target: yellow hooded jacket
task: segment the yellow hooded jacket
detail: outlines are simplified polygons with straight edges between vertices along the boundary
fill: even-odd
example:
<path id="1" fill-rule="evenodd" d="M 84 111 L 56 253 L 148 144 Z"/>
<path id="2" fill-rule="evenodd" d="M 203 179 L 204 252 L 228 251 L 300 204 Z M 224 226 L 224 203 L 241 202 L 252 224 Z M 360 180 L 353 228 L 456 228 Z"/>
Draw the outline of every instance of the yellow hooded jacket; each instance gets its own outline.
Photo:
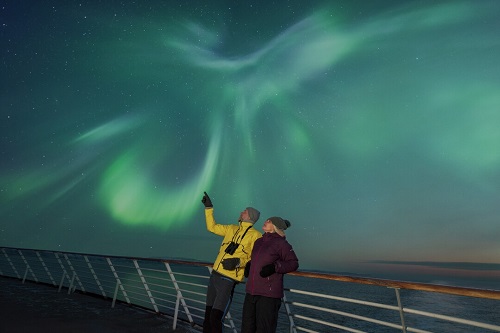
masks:
<path id="1" fill-rule="evenodd" d="M 217 272 L 238 282 L 244 281 L 244 269 L 246 265 L 251 259 L 251 255 L 254 243 L 258 238 L 262 237 L 262 234 L 254 228 L 252 222 L 243 221 L 236 225 L 227 225 L 217 224 L 213 215 L 213 208 L 206 208 L 205 213 L 207 230 L 217 235 L 224 237 L 217 257 L 212 268 Z M 234 270 L 227 270 L 223 268 L 222 261 L 222 260 L 229 258 L 240 258 L 240 266 Z M 232 256 L 224 251 L 225 250 L 231 241 L 240 244 Z M 248 230 L 242 239 L 241 239 L 247 228 Z"/>

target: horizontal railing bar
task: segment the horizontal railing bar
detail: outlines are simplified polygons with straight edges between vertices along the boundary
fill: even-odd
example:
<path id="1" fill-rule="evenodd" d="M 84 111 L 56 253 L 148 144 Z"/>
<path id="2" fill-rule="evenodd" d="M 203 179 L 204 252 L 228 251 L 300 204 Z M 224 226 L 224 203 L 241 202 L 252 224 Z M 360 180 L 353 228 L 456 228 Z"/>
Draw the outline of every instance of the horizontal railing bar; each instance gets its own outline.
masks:
<path id="1" fill-rule="evenodd" d="M 157 287 L 166 288 L 175 289 L 174 287 L 160 284 L 155 283 L 151 283 L 148 279 L 148 284 L 150 288 L 150 289 L 154 289 L 151 287 Z"/>
<path id="2" fill-rule="evenodd" d="M 141 268 L 141 270 L 143 274 L 144 278 L 152 280 L 156 280 L 166 282 L 164 281 L 172 282 L 172 280 L 167 275 L 164 277 L 160 277 L 160 276 L 145 274 L 146 270 Z M 169 273 L 167 272 L 163 272 L 167 274 Z"/>
<path id="3" fill-rule="evenodd" d="M 143 283 L 140 280 L 140 279 L 135 280 L 135 279 L 128 277 L 124 277 L 124 275 L 119 273 L 120 272 L 117 272 L 119 276 L 121 281 L 125 281 L 134 282 Z M 129 275 L 125 275 L 127 276 L 131 276 L 133 274 L 127 274 Z M 125 284 L 124 282 L 123 284 Z"/>
<path id="4" fill-rule="evenodd" d="M 141 305 L 143 307 L 149 308 L 147 309 L 152 309 L 152 307 L 150 301 L 147 299 L 143 299 L 135 297 L 129 296 L 127 297 L 131 300 L 135 300 L 137 302 L 145 303 L 149 305 L 149 306 L 146 307 L 147 306 Z M 134 302 L 131 302 L 131 304 L 134 304 Z"/>
<path id="5" fill-rule="evenodd" d="M 208 287 L 205 285 L 198 284 L 189 282 L 181 281 L 176 281 L 178 284 L 187 285 L 199 287 L 206 288 Z"/>
<path id="6" fill-rule="evenodd" d="M 99 258 L 124 259 L 124 256 L 109 255 L 101 254 L 96 254 L 77 252 L 56 251 L 52 250 L 36 249 L 16 248 L 10 247 L 1 247 L 6 250 L 37 251 L 62 254 L 74 255 L 78 255 Z M 158 262 L 158 261 L 171 264 L 187 265 L 194 266 L 205 267 L 212 266 L 212 263 L 203 262 L 197 261 L 177 260 L 171 259 L 153 258 L 135 257 L 126 257 L 126 259 L 147 261 Z"/>
<path id="7" fill-rule="evenodd" d="M 181 289 L 179 290 L 183 292 L 183 294 L 185 293 L 193 295 L 196 295 L 204 297 L 206 296 L 206 294 L 188 290 L 184 289 Z M 151 289 L 152 292 L 164 295 L 172 296 L 173 297 L 177 297 L 177 295 L 175 294 L 170 294 L 165 291 L 163 291 L 155 289 Z M 175 290 L 175 288 L 167 288 L 170 290 Z M 185 297 L 184 297 L 185 299 L 187 298 Z"/>
<path id="8" fill-rule="evenodd" d="M 166 271 L 154 268 L 150 268 L 141 266 L 141 270 L 144 271 L 155 272 L 163 274 L 167 276 L 168 278 L 168 272 Z"/>
<path id="9" fill-rule="evenodd" d="M 310 333 L 322 333 L 320 332 L 309 329 L 299 326 L 295 326 L 295 329 L 305 332 Z"/>
<path id="10" fill-rule="evenodd" d="M 191 298 L 185 297 L 183 298 L 186 300 L 187 300 L 197 303 L 204 305 L 205 305 L 205 301 L 203 299 L 203 301 Z M 204 312 L 204 309 L 203 310 Z"/>
<path id="11" fill-rule="evenodd" d="M 320 293 L 308 292 L 304 291 L 295 289 L 289 289 L 290 292 L 300 294 L 328 299 L 336 300 L 346 302 L 359 304 L 369 306 L 399 311 L 399 307 L 383 304 L 366 301 L 364 301 L 353 299 L 335 296 L 319 294 Z"/>
<path id="12" fill-rule="evenodd" d="M 353 314 L 341 311 L 329 309 L 321 307 L 306 304 L 298 302 L 291 302 L 291 304 L 297 306 L 305 308 L 313 309 L 319 311 L 326 312 L 339 315 L 356 319 L 369 322 L 375 323 L 381 325 L 390 327 L 398 329 L 402 329 L 402 325 L 395 324 L 388 322 L 370 318 L 363 316 Z"/>
<path id="13" fill-rule="evenodd" d="M 205 279 L 209 279 L 211 277 L 208 275 L 198 275 L 185 273 L 177 272 L 173 271 L 173 273 L 177 276 L 182 276 L 193 277 Z"/>
<path id="14" fill-rule="evenodd" d="M 174 282 L 170 279 L 164 279 L 153 276 L 148 275 L 144 275 L 145 278 L 151 283 L 152 280 L 157 280 L 161 282 L 167 282 L 172 283 Z M 206 287 L 205 285 L 197 284 L 196 283 L 179 280 L 176 280 L 176 283 L 195 286 L 203 287 L 207 288 Z"/>
<path id="15" fill-rule="evenodd" d="M 444 320 L 458 323 L 487 329 L 495 331 L 500 331 L 500 326 L 489 324 L 479 322 L 460 318 L 432 313 L 429 312 L 412 309 L 407 308 L 403 308 L 405 313 L 410 313 Z"/>
<path id="16" fill-rule="evenodd" d="M 330 280 L 363 284 L 372 285 L 411 290 L 425 291 L 464 296 L 492 299 L 500 300 L 500 290 L 494 290 L 470 288 L 459 287 L 440 285 L 428 284 L 424 283 L 408 282 L 380 279 L 355 277 L 331 274 L 323 273 L 317 273 L 302 271 L 287 273 L 289 275 Z"/>
<path id="17" fill-rule="evenodd" d="M 133 284 L 129 282 L 124 282 L 122 279 L 121 285 L 126 289 L 130 288 L 131 289 L 144 289 L 144 286 L 139 284 Z"/>
<path id="18" fill-rule="evenodd" d="M 154 286 L 158 286 L 166 290 L 162 291 L 165 293 L 168 291 L 176 290 L 175 287 L 169 286 L 156 285 Z"/>
<path id="19" fill-rule="evenodd" d="M 350 328 L 336 324 L 317 319 L 308 317 L 306 316 L 298 315 L 294 315 L 295 318 L 297 318 L 305 320 L 310 321 L 321 324 L 327 326 L 342 329 L 350 332 L 357 333 L 366 333 L 366 332 L 355 329 Z"/>
<path id="20" fill-rule="evenodd" d="M 421 315 L 429 317 L 436 318 L 459 323 L 482 328 L 498 331 L 500 331 L 500 326 L 493 325 L 449 316 L 436 314 L 407 308 L 403 308 L 404 312 Z M 351 299 L 325 295 L 314 293 L 299 291 L 301 290 L 290 289 L 291 292 L 314 296 L 318 297 L 338 300 L 348 302 L 384 308 L 392 310 L 399 310 L 399 307 L 385 305 L 371 302 L 360 301 Z M 353 315 L 346 313 L 342 313 L 335 310 L 331 310 L 319 307 L 316 307 L 297 302 L 288 302 L 291 304 L 298 306 L 310 308 L 320 311 L 333 313 L 355 318 Z M 367 318 L 362 320 L 379 323 L 379 324 L 386 325 L 380 322 Z M 392 325 L 387 325 L 392 327 L 401 329 L 401 325 L 393 326 Z"/>
<path id="21" fill-rule="evenodd" d="M 105 283 L 107 282 L 112 284 L 116 283 L 116 279 L 111 275 L 107 276 L 102 276 L 102 275 L 100 276 L 98 275 L 100 281 Z"/>
<path id="22" fill-rule="evenodd" d="M 206 294 L 198 292 L 187 290 L 180 290 L 184 293 L 188 293 L 194 295 L 196 295 L 204 297 L 206 296 Z"/>
<path id="23" fill-rule="evenodd" d="M 421 333 L 434 333 L 429 331 L 428 331 L 415 328 L 410 327 L 406 327 L 406 331 L 408 332 Z"/>
<path id="24" fill-rule="evenodd" d="M 162 294 L 170 297 L 174 299 L 178 298 L 177 297 L 177 294 L 174 294 L 164 293 Z"/>

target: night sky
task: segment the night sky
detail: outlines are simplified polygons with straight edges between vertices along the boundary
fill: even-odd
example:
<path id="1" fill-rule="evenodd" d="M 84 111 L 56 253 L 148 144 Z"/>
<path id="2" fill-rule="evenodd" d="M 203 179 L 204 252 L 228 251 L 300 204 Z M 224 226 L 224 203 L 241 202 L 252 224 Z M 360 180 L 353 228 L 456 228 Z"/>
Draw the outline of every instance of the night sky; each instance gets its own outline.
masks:
<path id="1" fill-rule="evenodd" d="M 500 277 L 500 2 L 496 1 L 54 1 L 11 1 L 0 4 L 0 134 L 0 246 L 133 256 L 192 259 L 213 262 L 221 239 L 205 230 L 203 190 L 211 195 L 218 223 L 235 223 L 244 207 L 253 206 L 263 213 L 255 226 L 260 230 L 266 218 L 277 214 L 293 222 L 286 235 L 298 255 L 302 270 L 321 270 L 379 276 L 404 272 L 433 274 L 446 281 L 448 276 Z"/>

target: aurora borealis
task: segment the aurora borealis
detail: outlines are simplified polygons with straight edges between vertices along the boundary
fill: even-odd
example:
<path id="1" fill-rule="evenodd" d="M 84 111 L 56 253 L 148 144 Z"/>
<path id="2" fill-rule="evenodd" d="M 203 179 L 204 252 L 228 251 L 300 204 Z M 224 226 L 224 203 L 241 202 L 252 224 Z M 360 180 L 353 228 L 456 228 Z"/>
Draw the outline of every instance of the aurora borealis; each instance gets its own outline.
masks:
<path id="1" fill-rule="evenodd" d="M 206 190 L 214 202 L 216 219 L 221 223 L 235 223 L 240 211 L 251 204 L 262 212 L 258 230 L 267 216 L 280 215 L 293 222 L 286 235 L 297 252 L 303 269 L 342 270 L 370 272 L 381 262 L 471 262 L 497 265 L 500 251 L 500 204 L 500 41 L 500 4 L 496 1 L 311 1 L 243 1 L 153 1 L 123 2 L 113 1 L 6 1 L 0 9 L 2 54 L 0 111 L 1 117 L 0 244 L 4 246 L 138 256 L 193 258 L 212 262 L 220 239 L 206 231 L 201 197 Z M 500 268 L 494 265 L 488 274 L 500 276 Z"/>

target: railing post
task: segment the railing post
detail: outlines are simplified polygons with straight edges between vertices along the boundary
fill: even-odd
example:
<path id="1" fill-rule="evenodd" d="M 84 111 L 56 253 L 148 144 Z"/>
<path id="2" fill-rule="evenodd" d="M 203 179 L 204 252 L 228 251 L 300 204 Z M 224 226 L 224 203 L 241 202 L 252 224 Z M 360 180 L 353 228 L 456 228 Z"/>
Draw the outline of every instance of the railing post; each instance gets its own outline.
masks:
<path id="1" fill-rule="evenodd" d="M 178 307 L 177 303 L 181 303 L 187 316 L 190 323 L 193 325 L 194 321 L 190 313 L 186 303 L 183 297 L 179 286 L 176 280 L 175 275 L 170 266 L 167 262 L 163 262 L 168 272 L 175 289 L 177 292 L 177 297 L 175 311 L 174 316 L 173 329 L 175 329 L 178 316 L 179 307 Z"/>
<path id="2" fill-rule="evenodd" d="M 63 272 L 62 277 L 58 291 L 59 292 L 60 292 L 62 287 L 63 283 L 65 277 L 68 277 L 69 280 L 69 275 L 67 272 L 65 267 L 58 254 L 54 252 L 54 256 L 55 256 Z"/>
<path id="3" fill-rule="evenodd" d="M 106 257 L 107 262 L 117 282 L 117 288 L 119 286 L 125 299 L 128 304 L 131 304 L 131 302 L 125 289 L 109 257 Z M 114 300 L 116 300 L 117 295 L 117 289 L 115 292 Z M 112 307 L 114 307 L 114 303 L 113 301 Z"/>
<path id="4" fill-rule="evenodd" d="M 62 275 L 58 290 L 58 292 L 60 292 L 62 288 L 64 280 L 64 279 L 67 275 L 66 271 L 64 270 Z M 69 276 L 68 277 L 69 279 Z"/>
<path id="5" fill-rule="evenodd" d="M 287 301 L 285 293 L 282 299 L 282 303 L 284 304 L 287 315 L 289 320 L 290 328 L 290 333 L 296 333 L 295 322 L 294 324 L 293 316 L 291 312 L 290 308 Z"/>
<path id="6" fill-rule="evenodd" d="M 400 316 L 402 327 L 402 332 L 405 333 L 406 333 L 406 326 L 405 322 L 404 311 L 400 297 L 400 289 L 398 288 L 393 288 L 395 291 L 399 309 Z"/>
<path id="7" fill-rule="evenodd" d="M 118 288 L 120 286 L 121 282 L 117 278 L 116 285 L 115 289 L 112 303 L 111 308 L 114 308 L 116 301 L 117 298 Z"/>
<path id="8" fill-rule="evenodd" d="M 25 271 L 22 281 L 23 285 L 24 284 L 28 273 L 29 268 L 27 265 Z"/>
<path id="9" fill-rule="evenodd" d="M 6 256 L 7 261 L 10 265 L 16 275 L 20 280 L 21 278 L 21 277 L 17 270 L 15 266 L 12 262 L 10 258 L 5 250 L 5 249 L 2 248 L 2 253 L 3 251 L 5 258 Z"/>
<path id="10" fill-rule="evenodd" d="M 77 273 L 73 272 L 72 278 L 71 278 L 69 287 L 68 288 L 68 294 L 72 293 L 72 291 L 74 286 L 74 282 L 76 274 Z M 76 289 L 76 286 L 75 287 Z"/>
<path id="11" fill-rule="evenodd" d="M 98 278 L 96 273 L 91 264 L 87 256 L 88 255 L 84 255 L 84 259 L 86 262 L 93 277 L 96 282 L 97 285 L 100 290 L 102 295 L 105 297 L 107 297 L 105 292 Z"/>
<path id="12" fill-rule="evenodd" d="M 22 250 L 18 250 L 19 255 L 25 264 L 26 265 L 26 269 L 24 277 L 22 282 L 24 283 L 27 276 L 28 271 L 31 272 L 32 275 L 35 281 L 38 282 L 38 280 L 30 266 L 26 259 L 21 251 Z"/>
<path id="13" fill-rule="evenodd" d="M 73 273 L 73 278 L 71 279 L 76 279 L 76 280 L 80 286 L 81 290 L 85 293 L 85 289 L 76 272 L 76 271 L 73 266 L 67 255 L 68 254 L 64 254 L 64 258 L 65 258 L 68 265 L 70 269 Z M 76 284 L 75 282 L 74 289 L 75 291 L 76 289 Z M 72 282 L 73 284 L 73 281 Z"/>
<path id="14" fill-rule="evenodd" d="M 236 326 L 235 325 L 231 315 L 229 311 L 228 310 L 226 317 L 226 319 L 229 319 L 230 325 L 228 326 L 232 328 L 230 329 L 232 329 L 234 333 L 238 333 L 237 330 Z M 226 325 L 225 323 L 224 325 Z"/>
<path id="15" fill-rule="evenodd" d="M 176 330 L 176 326 L 178 317 L 180 301 L 182 298 L 182 294 L 179 292 L 181 291 L 177 291 L 175 307 L 173 320 L 173 324 L 172 327 L 174 331 Z"/>
<path id="16" fill-rule="evenodd" d="M 46 272 L 53 285 L 55 286 L 57 285 L 53 277 L 40 254 L 39 251 L 37 251 L 35 252 L 40 262 L 41 262 L 42 266 Z"/>
<path id="17" fill-rule="evenodd" d="M 160 312 L 153 296 L 144 276 L 140 268 L 136 259 L 133 259 L 134 266 L 135 266 L 141 280 L 143 284 L 147 294 L 149 298 L 156 313 Z"/>

